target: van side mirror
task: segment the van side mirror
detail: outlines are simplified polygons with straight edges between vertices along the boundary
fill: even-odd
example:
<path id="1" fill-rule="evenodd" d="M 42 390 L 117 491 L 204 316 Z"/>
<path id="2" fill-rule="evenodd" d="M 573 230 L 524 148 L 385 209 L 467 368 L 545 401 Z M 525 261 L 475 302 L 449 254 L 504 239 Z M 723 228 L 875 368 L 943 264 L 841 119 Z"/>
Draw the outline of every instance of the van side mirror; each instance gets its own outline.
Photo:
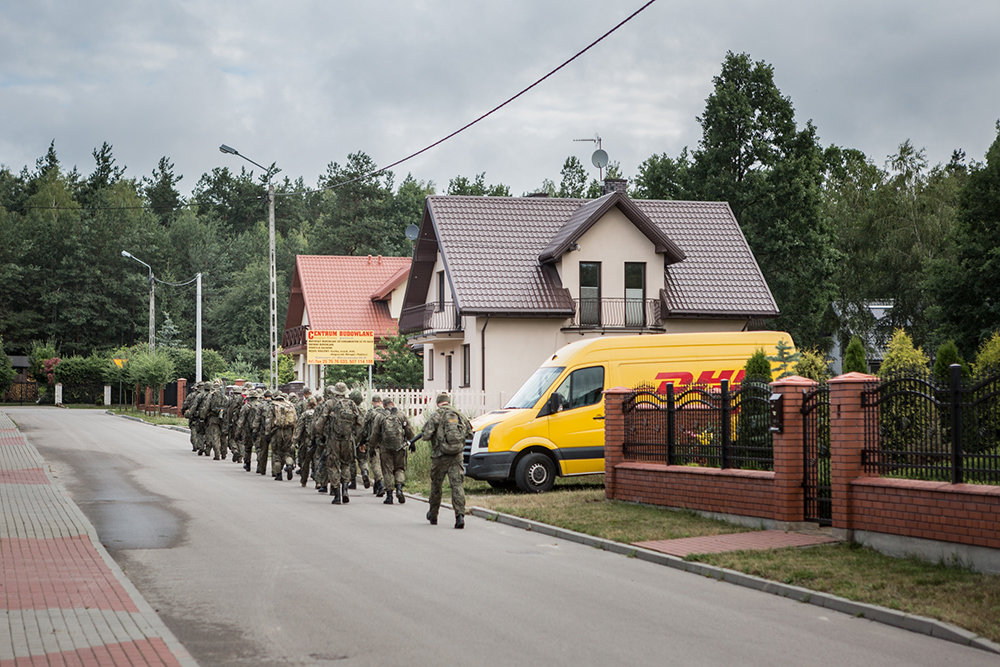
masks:
<path id="1" fill-rule="evenodd" d="M 547 416 L 558 412 L 561 405 L 561 398 L 558 393 L 552 393 L 549 397 L 538 414 L 539 417 Z"/>

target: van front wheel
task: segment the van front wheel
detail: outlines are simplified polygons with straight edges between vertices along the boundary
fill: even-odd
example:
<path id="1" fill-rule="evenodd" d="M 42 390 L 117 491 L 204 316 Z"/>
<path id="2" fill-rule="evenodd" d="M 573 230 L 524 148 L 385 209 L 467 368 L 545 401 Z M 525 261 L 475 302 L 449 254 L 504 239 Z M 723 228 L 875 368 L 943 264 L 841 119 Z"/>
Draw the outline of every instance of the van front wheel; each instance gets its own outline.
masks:
<path id="1" fill-rule="evenodd" d="M 551 490 L 554 484 L 556 473 L 554 464 L 549 457 L 537 452 L 528 454 L 518 462 L 515 473 L 515 480 L 519 489 L 525 492 L 534 493 L 539 493 Z"/>

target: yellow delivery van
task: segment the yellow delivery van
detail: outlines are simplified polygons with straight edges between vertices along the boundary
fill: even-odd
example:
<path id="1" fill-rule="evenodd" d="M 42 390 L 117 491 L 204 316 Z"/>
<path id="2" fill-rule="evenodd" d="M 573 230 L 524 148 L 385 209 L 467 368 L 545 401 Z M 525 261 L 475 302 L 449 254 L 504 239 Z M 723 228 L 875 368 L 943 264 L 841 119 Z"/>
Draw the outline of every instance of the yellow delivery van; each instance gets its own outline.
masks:
<path id="1" fill-rule="evenodd" d="M 514 485 L 525 491 L 538 492 L 550 490 L 557 476 L 604 473 L 604 390 L 613 387 L 653 386 L 664 393 L 669 383 L 677 390 L 691 384 L 718 385 L 724 380 L 737 385 L 742 379 L 746 361 L 758 348 L 775 357 L 779 340 L 792 344 L 791 336 L 785 332 L 752 331 L 643 335 L 584 339 L 562 347 L 535 371 L 504 408 L 473 419 L 474 434 L 466 456 L 466 475 L 473 479 L 486 480 L 498 487 Z"/>

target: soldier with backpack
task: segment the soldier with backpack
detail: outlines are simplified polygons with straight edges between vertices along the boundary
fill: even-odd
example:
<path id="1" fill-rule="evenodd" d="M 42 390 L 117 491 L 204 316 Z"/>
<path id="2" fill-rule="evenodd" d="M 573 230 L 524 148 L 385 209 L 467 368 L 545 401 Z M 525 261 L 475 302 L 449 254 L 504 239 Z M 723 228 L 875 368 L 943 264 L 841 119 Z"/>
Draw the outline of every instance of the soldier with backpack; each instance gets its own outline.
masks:
<path id="1" fill-rule="evenodd" d="M 226 400 L 222 381 L 218 379 L 213 382 L 212 389 L 208 396 L 201 402 L 199 409 L 199 417 L 206 424 L 205 433 L 205 442 L 203 446 L 206 456 L 210 450 L 213 454 L 213 460 L 220 460 L 220 453 L 222 449 L 221 435 L 222 421 L 222 415 Z"/>
<path id="2" fill-rule="evenodd" d="M 297 419 L 295 407 L 289 400 L 287 394 L 278 391 L 276 397 L 272 402 L 272 409 L 269 414 L 271 437 L 271 475 L 277 481 L 281 481 L 283 471 L 289 481 L 292 477 L 294 460 L 292 439 Z"/>
<path id="3" fill-rule="evenodd" d="M 373 481 L 373 494 L 377 497 L 382 497 L 386 490 L 383 483 L 383 476 L 381 468 L 381 461 L 380 450 L 376 442 L 371 437 L 375 422 L 379 416 L 386 414 L 386 410 L 383 406 L 382 398 L 377 393 L 371 397 L 372 408 L 366 413 L 361 435 L 359 449 L 360 455 L 367 458 Z M 364 451 L 360 452 L 363 447 Z"/>
<path id="4" fill-rule="evenodd" d="M 354 443 L 361 430 L 362 418 L 358 406 L 348 398 L 348 389 L 345 383 L 339 382 L 334 386 L 333 397 L 324 404 L 324 408 L 315 428 L 321 429 L 325 436 L 326 456 L 325 468 L 327 481 L 330 485 L 330 490 L 334 497 L 330 504 L 349 503 L 348 487 L 350 480 L 350 469 L 354 454 Z"/>
<path id="5" fill-rule="evenodd" d="M 310 397 L 303 400 L 305 409 L 297 418 L 293 439 L 296 449 L 297 461 L 300 468 L 300 484 L 304 488 L 308 481 L 315 454 L 315 441 L 312 425 L 316 407 L 316 400 Z"/>
<path id="6" fill-rule="evenodd" d="M 467 418 L 450 405 L 450 397 L 445 393 L 440 393 L 436 399 L 437 410 L 428 418 L 423 427 L 420 438 L 431 442 L 431 486 L 428 511 L 426 517 L 432 525 L 436 525 L 441 501 L 444 476 L 448 477 L 451 488 L 452 505 L 455 513 L 455 529 L 464 529 L 465 501 L 463 463 L 463 452 L 466 439 L 472 435 L 472 428 Z"/>
<path id="7" fill-rule="evenodd" d="M 413 430 L 406 416 L 396 408 L 392 399 L 387 398 L 383 401 L 384 412 L 377 417 L 372 428 L 372 433 L 369 442 L 375 444 L 379 447 L 384 484 L 394 484 L 396 498 L 400 504 L 405 503 L 403 491 L 407 461 L 406 443 L 413 437 Z M 384 504 L 393 504 L 393 489 L 387 486 Z"/>
<path id="8" fill-rule="evenodd" d="M 254 442 L 257 452 L 256 474 L 266 475 L 271 432 L 268 427 L 269 418 L 272 408 L 272 394 L 270 390 L 265 390 L 262 401 L 258 402 L 251 426 L 255 435 Z"/>

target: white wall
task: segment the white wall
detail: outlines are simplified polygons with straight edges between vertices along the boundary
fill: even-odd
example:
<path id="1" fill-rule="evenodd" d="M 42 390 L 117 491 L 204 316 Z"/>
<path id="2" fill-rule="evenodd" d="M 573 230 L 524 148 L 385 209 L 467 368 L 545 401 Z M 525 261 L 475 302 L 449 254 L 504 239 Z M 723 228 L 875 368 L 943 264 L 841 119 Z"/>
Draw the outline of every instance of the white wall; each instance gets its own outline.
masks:
<path id="1" fill-rule="evenodd" d="M 402 308 L 408 281 L 408 279 L 406 279 L 398 286 L 392 290 L 390 294 L 389 305 L 390 316 L 394 319 L 398 321 Z M 435 283 L 435 290 L 436 288 L 436 281 Z"/>

